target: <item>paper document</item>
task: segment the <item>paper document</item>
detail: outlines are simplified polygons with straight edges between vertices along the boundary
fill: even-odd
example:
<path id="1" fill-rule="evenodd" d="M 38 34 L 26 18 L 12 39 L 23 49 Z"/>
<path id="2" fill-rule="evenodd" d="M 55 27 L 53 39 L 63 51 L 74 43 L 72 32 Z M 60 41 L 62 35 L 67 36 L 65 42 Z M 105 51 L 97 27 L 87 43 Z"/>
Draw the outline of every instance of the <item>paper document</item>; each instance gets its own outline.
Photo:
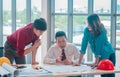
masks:
<path id="1" fill-rule="evenodd" d="M 27 66 L 25 67 L 27 68 L 20 69 L 19 68 L 20 76 L 40 76 L 48 74 L 47 75 L 49 74 L 48 71 L 46 71 L 42 69 L 37 70 L 31 67 L 33 66 L 29 65 Z"/>
<path id="2" fill-rule="evenodd" d="M 75 72 L 84 71 L 91 70 L 91 67 L 86 65 L 77 66 L 65 65 L 50 65 L 48 66 L 44 66 L 44 70 L 45 69 L 52 72 Z"/>

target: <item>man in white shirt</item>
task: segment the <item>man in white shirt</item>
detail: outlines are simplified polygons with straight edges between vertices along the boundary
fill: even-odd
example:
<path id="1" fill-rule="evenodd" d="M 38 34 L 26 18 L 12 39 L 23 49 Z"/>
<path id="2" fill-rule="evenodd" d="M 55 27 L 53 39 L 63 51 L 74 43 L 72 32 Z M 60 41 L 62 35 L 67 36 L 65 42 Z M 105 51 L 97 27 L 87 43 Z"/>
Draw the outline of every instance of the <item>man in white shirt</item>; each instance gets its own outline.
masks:
<path id="1" fill-rule="evenodd" d="M 56 42 L 55 44 L 50 47 L 47 54 L 44 59 L 44 63 L 47 64 L 58 64 L 71 65 L 75 62 L 78 62 L 79 61 L 79 57 L 80 53 L 77 48 L 76 48 L 74 44 L 70 43 L 67 42 L 67 38 L 65 32 L 61 31 L 58 31 L 55 36 Z M 80 76 L 68 76 L 71 77 L 82 77 Z"/>
<path id="2" fill-rule="evenodd" d="M 44 63 L 47 64 L 59 64 L 72 65 L 73 63 L 78 61 L 79 59 L 80 52 L 79 51 L 75 46 L 76 45 L 71 44 L 73 43 L 68 43 L 67 40 L 65 32 L 61 31 L 58 31 L 55 36 L 56 42 L 55 44 L 50 47 L 47 54 L 44 59 Z"/>

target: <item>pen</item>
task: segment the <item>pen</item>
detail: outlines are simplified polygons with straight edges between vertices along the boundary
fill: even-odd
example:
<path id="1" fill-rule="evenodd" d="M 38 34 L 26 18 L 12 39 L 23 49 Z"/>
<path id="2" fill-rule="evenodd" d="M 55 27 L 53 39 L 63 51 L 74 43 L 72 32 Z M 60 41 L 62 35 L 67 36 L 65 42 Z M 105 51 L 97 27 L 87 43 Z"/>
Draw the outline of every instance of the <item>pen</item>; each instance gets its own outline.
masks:
<path id="1" fill-rule="evenodd" d="M 48 72 L 49 73 L 53 73 L 51 71 L 47 70 L 46 69 L 42 67 L 42 69 Z"/>
<path id="2" fill-rule="evenodd" d="M 93 69 L 97 66 L 91 66 L 92 70 Z"/>

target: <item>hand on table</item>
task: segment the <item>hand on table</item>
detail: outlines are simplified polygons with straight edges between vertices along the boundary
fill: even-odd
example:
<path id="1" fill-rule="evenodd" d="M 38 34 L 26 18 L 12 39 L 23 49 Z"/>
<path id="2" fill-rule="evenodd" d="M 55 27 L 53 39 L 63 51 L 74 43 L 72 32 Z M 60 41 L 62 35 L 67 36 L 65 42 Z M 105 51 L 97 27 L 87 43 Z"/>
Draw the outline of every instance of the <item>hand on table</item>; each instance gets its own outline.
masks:
<path id="1" fill-rule="evenodd" d="M 73 66 L 80 66 L 81 64 L 81 63 L 77 61 L 78 62 L 73 62 Z"/>
<path id="2" fill-rule="evenodd" d="M 56 63 L 63 63 L 61 59 L 61 56 L 56 58 Z"/>
<path id="3" fill-rule="evenodd" d="M 70 60 L 69 59 L 65 59 L 64 61 L 63 59 L 63 63 L 66 65 L 72 65 L 73 62 Z"/>

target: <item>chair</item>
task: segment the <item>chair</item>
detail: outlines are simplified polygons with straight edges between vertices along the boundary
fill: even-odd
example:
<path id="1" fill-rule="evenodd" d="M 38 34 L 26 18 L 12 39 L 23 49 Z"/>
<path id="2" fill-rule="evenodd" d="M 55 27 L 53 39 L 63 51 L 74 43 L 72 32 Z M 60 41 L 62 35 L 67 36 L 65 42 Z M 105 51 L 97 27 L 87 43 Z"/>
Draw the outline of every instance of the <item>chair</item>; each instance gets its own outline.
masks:
<path id="1" fill-rule="evenodd" d="M 3 55 L 4 47 L 0 47 L 0 57 L 4 56 Z"/>

